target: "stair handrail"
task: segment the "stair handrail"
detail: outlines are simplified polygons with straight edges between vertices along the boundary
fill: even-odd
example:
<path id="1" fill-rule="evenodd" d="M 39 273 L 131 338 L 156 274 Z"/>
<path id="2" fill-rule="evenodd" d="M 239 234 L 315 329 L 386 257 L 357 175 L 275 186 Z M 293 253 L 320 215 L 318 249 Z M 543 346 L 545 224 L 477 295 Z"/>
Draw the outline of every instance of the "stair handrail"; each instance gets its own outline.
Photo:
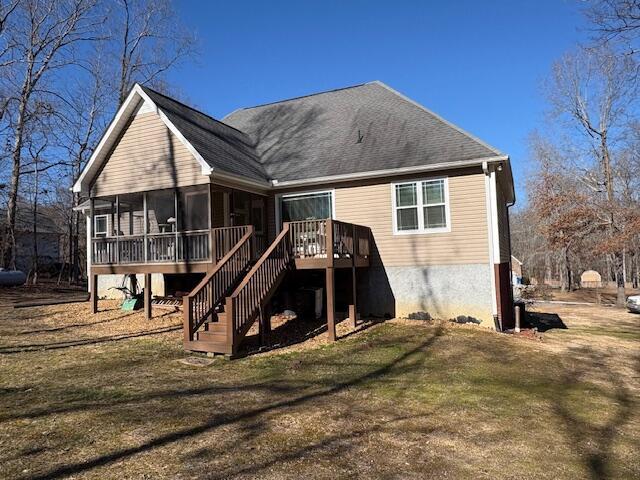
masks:
<path id="1" fill-rule="evenodd" d="M 254 227 L 249 225 L 246 232 L 235 245 L 215 266 L 189 294 L 183 297 L 183 325 L 185 341 L 192 341 L 196 332 L 214 311 L 225 299 L 229 289 L 237 282 L 239 276 L 243 274 L 250 263 L 252 255 L 251 250 L 252 243 L 251 238 L 254 233 Z M 214 292 L 215 287 L 222 291 Z"/>
<path id="2" fill-rule="evenodd" d="M 230 296 L 226 299 L 225 310 L 229 327 L 227 342 L 235 347 L 235 340 L 246 332 L 259 312 L 265 300 L 280 276 L 286 271 L 292 259 L 289 244 L 289 223 L 285 221 L 282 230 Z"/>

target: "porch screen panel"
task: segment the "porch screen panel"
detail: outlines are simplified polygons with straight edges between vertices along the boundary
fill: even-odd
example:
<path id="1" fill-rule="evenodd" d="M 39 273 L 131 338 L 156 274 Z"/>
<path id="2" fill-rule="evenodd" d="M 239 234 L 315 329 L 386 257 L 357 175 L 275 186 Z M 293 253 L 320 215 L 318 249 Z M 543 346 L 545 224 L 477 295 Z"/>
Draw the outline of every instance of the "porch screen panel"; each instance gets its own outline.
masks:
<path id="1" fill-rule="evenodd" d="M 180 196 L 178 217 L 180 222 L 180 230 L 186 231 L 209 229 L 209 199 L 207 189 L 203 188 L 192 188 L 181 191 Z"/>
<path id="2" fill-rule="evenodd" d="M 174 192 L 170 190 L 164 190 L 160 191 L 153 191 L 148 193 L 147 201 L 148 217 L 148 232 L 152 234 L 155 233 L 162 233 L 175 232 L 176 224 L 176 217 Z"/>
<path id="3" fill-rule="evenodd" d="M 293 221 L 323 219 L 332 217 L 332 196 L 331 192 L 317 193 L 282 197 L 281 202 L 281 217 L 283 222 Z"/>
<path id="4" fill-rule="evenodd" d="M 120 205 L 120 227 L 119 236 L 136 235 L 142 235 L 144 232 L 144 227 L 143 194 L 127 194 L 125 195 L 120 195 L 119 201 Z"/>

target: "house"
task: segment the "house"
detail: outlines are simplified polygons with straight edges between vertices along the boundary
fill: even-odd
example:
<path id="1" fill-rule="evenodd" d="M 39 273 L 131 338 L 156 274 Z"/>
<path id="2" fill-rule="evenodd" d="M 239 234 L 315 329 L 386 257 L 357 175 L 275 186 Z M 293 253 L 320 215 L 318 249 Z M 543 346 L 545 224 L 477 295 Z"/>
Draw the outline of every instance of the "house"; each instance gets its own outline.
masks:
<path id="1" fill-rule="evenodd" d="M 47 206 L 40 206 L 36 211 L 36 218 L 34 219 L 33 204 L 19 199 L 16 214 L 16 218 L 14 231 L 16 250 L 15 268 L 29 274 L 33 267 L 34 254 L 37 250 L 39 271 L 49 268 L 57 268 L 63 260 L 63 254 L 61 246 L 64 234 L 63 227 L 59 226 L 52 208 Z M 4 236 L 7 215 L 6 210 L 0 209 L 0 248 L 6 240 Z"/>
<path id="2" fill-rule="evenodd" d="M 273 299 L 304 284 L 323 288 L 329 335 L 335 338 L 335 311 L 347 312 L 354 323 L 358 314 L 392 317 L 462 319 L 499 329 L 512 325 L 508 208 L 515 200 L 509 157 L 378 81 L 234 111 L 220 121 L 149 88 L 136 85 L 125 100 L 75 184 L 74 191 L 88 195 L 89 275 L 93 306 L 96 310 L 100 275 L 144 274 L 144 283 L 150 285 L 153 275 L 163 275 L 165 293 L 191 292 L 184 296 L 184 342 L 186 349 L 234 354 L 249 328 L 258 321 L 263 338 L 268 338 L 270 327 L 268 309 Z M 145 289 L 146 312 L 150 314 L 152 289 Z"/>

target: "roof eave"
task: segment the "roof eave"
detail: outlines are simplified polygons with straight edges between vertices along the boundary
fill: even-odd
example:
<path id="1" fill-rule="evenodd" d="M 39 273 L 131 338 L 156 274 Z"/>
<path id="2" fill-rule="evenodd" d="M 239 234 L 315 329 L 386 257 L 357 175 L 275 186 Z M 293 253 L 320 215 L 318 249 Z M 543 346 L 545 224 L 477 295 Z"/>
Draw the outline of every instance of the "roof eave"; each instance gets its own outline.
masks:
<path id="1" fill-rule="evenodd" d="M 419 173 L 463 168 L 482 165 L 484 162 L 491 163 L 495 163 L 508 161 L 508 156 L 504 155 L 486 157 L 450 162 L 445 162 L 436 164 L 397 168 L 337 175 L 297 180 L 281 181 L 273 180 L 272 185 L 274 189 L 280 189 L 308 185 L 369 179 L 415 173 Z"/>

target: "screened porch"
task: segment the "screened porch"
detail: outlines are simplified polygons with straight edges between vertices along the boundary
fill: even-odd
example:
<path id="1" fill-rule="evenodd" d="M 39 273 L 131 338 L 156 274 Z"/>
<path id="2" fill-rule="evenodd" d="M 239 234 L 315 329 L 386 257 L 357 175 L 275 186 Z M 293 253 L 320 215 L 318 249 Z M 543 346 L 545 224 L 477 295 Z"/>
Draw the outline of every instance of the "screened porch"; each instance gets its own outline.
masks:
<path id="1" fill-rule="evenodd" d="M 254 227 L 256 252 L 266 243 L 264 224 L 264 198 L 244 192 L 233 192 L 216 190 L 207 185 L 184 188 L 125 194 L 91 199 L 90 210 L 91 240 L 91 260 L 93 265 L 121 265 L 208 262 L 217 263 L 246 232 L 248 226 Z"/>

